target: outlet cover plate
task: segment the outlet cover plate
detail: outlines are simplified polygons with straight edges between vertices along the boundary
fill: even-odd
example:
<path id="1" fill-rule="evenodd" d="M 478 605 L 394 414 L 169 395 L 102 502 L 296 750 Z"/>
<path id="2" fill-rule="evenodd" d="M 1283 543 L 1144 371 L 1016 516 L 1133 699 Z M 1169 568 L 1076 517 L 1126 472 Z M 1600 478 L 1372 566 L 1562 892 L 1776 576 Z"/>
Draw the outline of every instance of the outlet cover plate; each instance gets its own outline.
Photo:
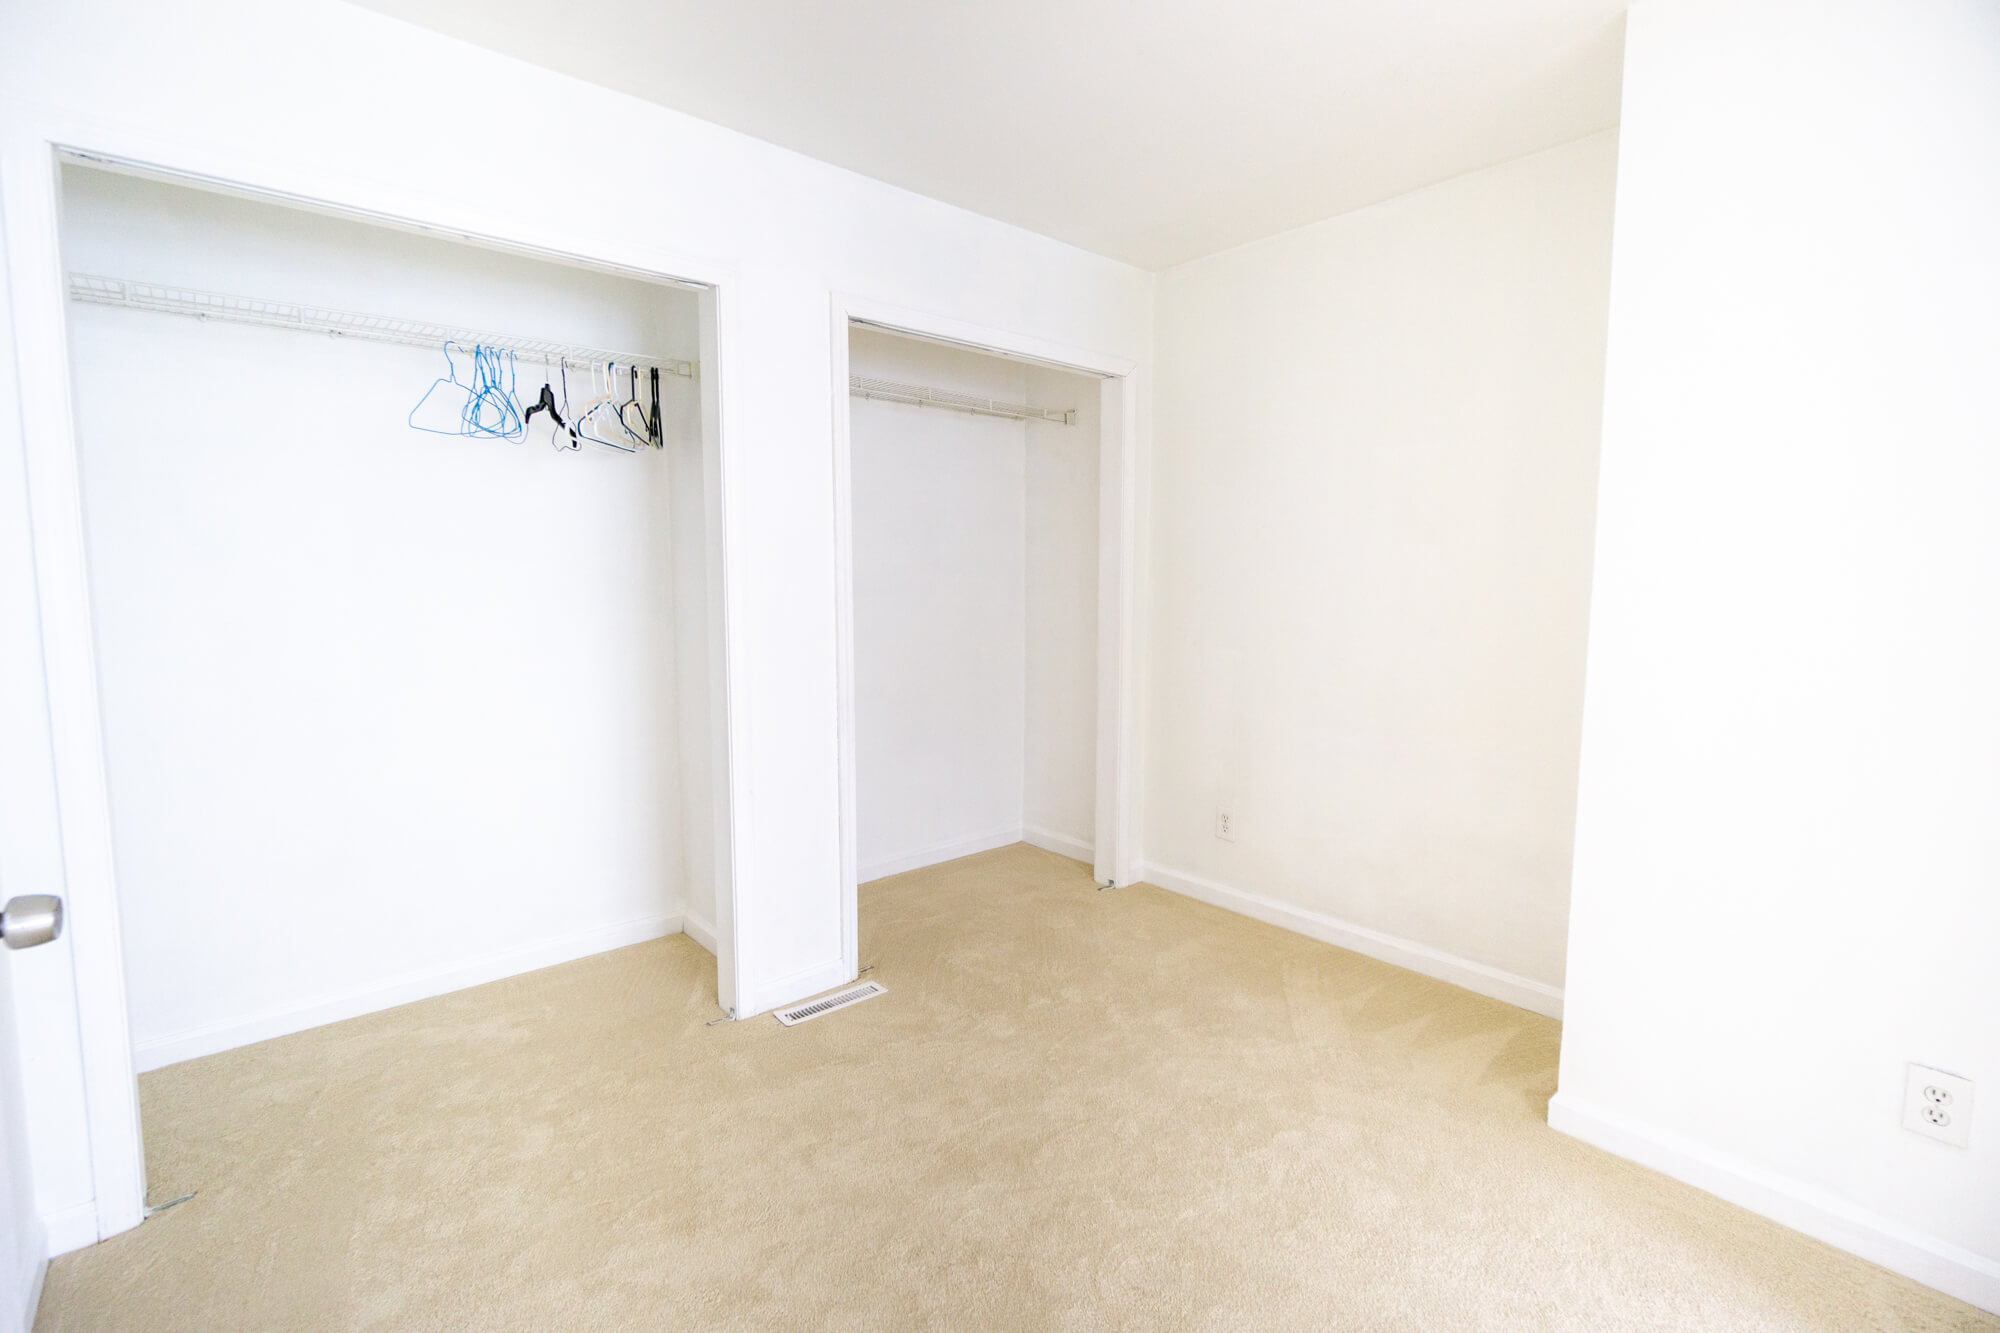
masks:
<path id="1" fill-rule="evenodd" d="M 1235 838 L 1235 826 L 1232 808 L 1227 804 L 1219 804 L 1216 810 L 1215 835 L 1217 839 L 1234 842 Z"/>
<path id="2" fill-rule="evenodd" d="M 1968 1148 L 1973 1104 L 1973 1084 L 1971 1080 L 1937 1069 L 1912 1063 L 1907 1066 L 1903 1121 L 1905 1129 L 1959 1148 Z"/>

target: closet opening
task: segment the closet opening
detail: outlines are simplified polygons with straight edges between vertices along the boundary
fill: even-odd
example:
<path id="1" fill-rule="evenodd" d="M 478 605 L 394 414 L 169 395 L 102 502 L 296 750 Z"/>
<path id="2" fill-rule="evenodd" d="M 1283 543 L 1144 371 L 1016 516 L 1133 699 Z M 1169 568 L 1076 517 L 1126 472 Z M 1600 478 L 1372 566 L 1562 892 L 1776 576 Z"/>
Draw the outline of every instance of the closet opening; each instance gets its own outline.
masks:
<path id="1" fill-rule="evenodd" d="M 132 1066 L 137 1073 L 680 931 L 716 957 L 721 1004 L 733 994 L 723 662 L 714 289 L 668 276 L 602 268 L 70 161 L 60 168 L 60 230 L 75 442 Z"/>
<path id="2" fill-rule="evenodd" d="M 850 940 L 862 883 L 1023 841 L 1084 863 L 1102 887 L 1126 882 L 1118 857 L 1128 674 L 1121 659 L 1130 607 L 1125 426 L 1128 384 L 1113 374 L 898 322 L 839 318 L 836 334 L 846 392 L 837 408 L 837 471 L 843 475 L 843 751 Z"/>

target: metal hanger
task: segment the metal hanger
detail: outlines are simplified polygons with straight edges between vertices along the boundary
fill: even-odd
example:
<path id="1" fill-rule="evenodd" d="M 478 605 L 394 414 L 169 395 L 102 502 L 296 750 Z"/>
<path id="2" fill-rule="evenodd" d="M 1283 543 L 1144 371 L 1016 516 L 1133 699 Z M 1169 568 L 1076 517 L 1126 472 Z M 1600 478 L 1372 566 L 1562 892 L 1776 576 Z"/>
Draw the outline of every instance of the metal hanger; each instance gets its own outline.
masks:
<path id="1" fill-rule="evenodd" d="M 658 421 L 657 402 L 653 416 L 650 420 L 645 409 L 640 403 L 638 396 L 638 375 L 636 366 L 628 366 L 629 399 L 618 407 L 618 421 L 628 434 L 656 447 L 661 443 L 658 437 Z M 630 414 L 636 410 L 639 425 L 634 428 Z"/>
<path id="2" fill-rule="evenodd" d="M 476 346 L 474 350 L 474 371 L 471 400 L 464 414 L 464 434 L 519 441 L 525 435 L 525 418 L 516 391 L 516 360 L 513 351 Z"/>
<path id="3" fill-rule="evenodd" d="M 614 364 L 605 363 L 606 392 L 595 396 L 571 417 L 571 432 L 580 438 L 628 453 L 636 452 L 639 442 L 628 443 L 620 439 L 611 437 L 603 419 L 609 418 L 610 426 L 629 436 L 618 418 L 613 385 Z M 598 367 L 594 362 L 590 367 L 594 378 Z"/>
<path id="4" fill-rule="evenodd" d="M 438 378 L 409 413 L 407 420 L 411 428 L 441 435 L 465 435 L 465 424 L 474 395 L 473 388 L 458 379 L 459 366 L 454 354 L 464 355 L 465 348 L 453 342 L 445 342 L 443 349 L 448 365 L 447 376 Z M 418 417 L 422 412 L 431 420 L 452 422 L 448 429 L 435 425 L 419 424 Z"/>

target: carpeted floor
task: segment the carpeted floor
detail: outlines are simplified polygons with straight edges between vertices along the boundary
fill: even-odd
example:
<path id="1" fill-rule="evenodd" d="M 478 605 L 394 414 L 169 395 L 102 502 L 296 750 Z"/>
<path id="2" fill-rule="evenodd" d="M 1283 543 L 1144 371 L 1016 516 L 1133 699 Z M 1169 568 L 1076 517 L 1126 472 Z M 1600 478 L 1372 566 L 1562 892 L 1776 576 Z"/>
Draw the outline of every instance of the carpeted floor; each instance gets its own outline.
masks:
<path id="1" fill-rule="evenodd" d="M 52 1265 L 39 1330 L 535 1329 L 1995 1329 L 1999 1320 L 1548 1130 L 1542 1117 L 1556 1078 L 1557 1023 L 1144 885 L 1098 894 L 1079 864 L 1020 845 L 868 885 L 862 890 L 862 957 L 890 994 L 791 1030 L 768 1018 L 716 1025 L 712 959 L 682 935 L 166 1069 L 141 1081 L 154 1200 L 199 1195 L 130 1233 Z"/>

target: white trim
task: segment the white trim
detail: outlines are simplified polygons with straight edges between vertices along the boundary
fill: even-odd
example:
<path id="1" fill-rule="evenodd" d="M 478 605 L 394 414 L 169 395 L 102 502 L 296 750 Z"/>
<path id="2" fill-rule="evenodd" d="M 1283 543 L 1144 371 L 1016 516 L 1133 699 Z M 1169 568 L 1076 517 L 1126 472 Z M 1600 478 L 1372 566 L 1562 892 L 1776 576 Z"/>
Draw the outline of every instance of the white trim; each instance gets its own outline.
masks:
<path id="1" fill-rule="evenodd" d="M 1667 1131 L 1645 1125 L 1558 1091 L 1548 1106 L 1548 1124 L 1555 1130 L 1676 1179 L 1773 1221 L 1993 1313 L 2000 1313 L 2000 1262 L 1979 1255 L 1795 1179 Z"/>
<path id="2" fill-rule="evenodd" d="M 1090 842 L 1063 834 L 1042 826 L 1024 825 L 1020 840 L 1036 847 L 1086 863 L 1093 862 L 1094 849 Z"/>
<path id="3" fill-rule="evenodd" d="M 205 1026 L 135 1045 L 133 1054 L 137 1070 L 143 1073 L 177 1063 L 428 998 L 677 933 L 683 929 L 683 918 L 678 913 L 643 917 L 415 973 L 275 1013 Z"/>
<path id="4" fill-rule="evenodd" d="M 858 885 L 866 876 L 859 865 L 856 739 L 857 734 L 854 653 L 854 593 L 853 572 L 851 402 L 847 386 L 850 376 L 850 302 L 836 292 L 831 299 L 830 363 L 833 394 L 831 421 L 834 575 L 838 854 L 842 955 L 847 970 L 842 982 L 859 977 Z"/>
<path id="5" fill-rule="evenodd" d="M 844 343 L 847 321 L 852 320 L 880 330 L 951 344 L 963 349 L 1028 362 L 1063 371 L 1078 371 L 1105 378 L 1130 376 L 1137 370 L 1137 362 L 1127 357 L 1053 342 L 1036 336 L 990 327 L 949 315 L 906 307 L 862 296 L 835 293 L 836 303 L 844 309 L 838 325 Z"/>
<path id="6" fill-rule="evenodd" d="M 1139 834 L 1141 819 L 1135 796 L 1138 782 L 1139 709 L 1137 703 L 1137 593 L 1140 565 L 1137 489 L 1140 385 L 1134 372 L 1100 383 L 1097 650 L 1096 766 L 1094 788 L 1093 877 L 1101 885 L 1123 885 L 1140 876 Z"/>
<path id="7" fill-rule="evenodd" d="M 47 1257 L 52 1258 L 96 1244 L 100 1239 L 96 1200 L 88 1200 L 42 1216 Z"/>
<path id="8" fill-rule="evenodd" d="M 931 866 L 1010 845 L 1023 841 L 1023 828 L 1019 825 L 1012 825 L 989 833 L 883 858 L 859 867 L 860 883 Z"/>
<path id="9" fill-rule="evenodd" d="M 1377 959 L 1552 1018 L 1562 1017 L 1563 990 L 1417 942 L 1307 909 L 1249 893 L 1148 862 L 1144 882 Z"/>
<path id="10" fill-rule="evenodd" d="M 835 290 L 830 301 L 835 625 L 842 931 L 846 974 L 829 985 L 858 977 L 858 886 L 861 881 L 988 849 L 960 843 L 961 851 L 859 865 L 853 651 L 853 573 L 849 332 L 853 323 L 1100 378 L 1099 642 L 1095 845 L 1105 856 L 1093 875 L 1123 883 L 1137 867 L 1136 767 L 1138 715 L 1135 694 L 1137 587 L 1140 563 L 1136 493 L 1140 430 L 1138 363 L 1129 357 L 1057 343 L 1031 334 L 988 327 L 948 315 L 901 306 Z M 781 995 L 774 1003 L 788 1003 L 799 995 Z"/>
<path id="11" fill-rule="evenodd" d="M 715 926 L 687 912 L 682 919 L 682 931 L 694 942 L 713 955 L 717 953 Z"/>
<path id="12" fill-rule="evenodd" d="M 716 281 L 699 292 L 700 366 L 705 534 L 707 562 L 710 736 L 709 747 L 715 920 L 711 923 L 710 943 L 717 962 L 718 1003 L 727 1013 L 736 1014 L 741 1003 L 740 978 L 756 970 L 750 954 L 750 932 L 744 928 L 751 891 L 743 866 L 751 842 L 752 800 L 746 765 L 735 763 L 737 753 L 748 753 L 751 734 L 749 692 L 735 687 L 733 665 L 742 659 L 731 641 L 734 626 L 745 622 L 731 604 L 736 593 L 743 525 L 728 519 L 736 450 L 724 443 L 736 439 L 738 385 L 743 381 L 726 349 L 741 345 L 734 286 Z"/>
<path id="13" fill-rule="evenodd" d="M 745 1012 L 732 1016 L 740 1019 L 757 1016 L 768 1010 L 828 991 L 853 981 L 856 976 L 843 959 L 837 958 L 770 983 L 761 990 L 750 992 Z"/>

